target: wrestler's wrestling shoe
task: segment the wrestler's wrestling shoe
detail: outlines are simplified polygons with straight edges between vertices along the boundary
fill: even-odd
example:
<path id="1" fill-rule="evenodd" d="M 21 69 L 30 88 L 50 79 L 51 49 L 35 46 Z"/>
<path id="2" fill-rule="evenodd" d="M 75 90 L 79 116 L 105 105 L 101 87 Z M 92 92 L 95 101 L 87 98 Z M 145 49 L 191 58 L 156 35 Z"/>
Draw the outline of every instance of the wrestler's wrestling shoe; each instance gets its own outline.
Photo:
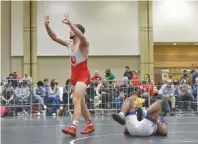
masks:
<path id="1" fill-rule="evenodd" d="M 87 127 L 80 133 L 83 134 L 88 134 L 95 131 L 95 129 L 93 125 L 94 124 L 91 124 L 87 125 Z"/>
<path id="2" fill-rule="evenodd" d="M 125 125 L 126 121 L 125 123 L 125 118 L 121 118 L 123 117 L 119 114 L 113 114 L 112 117 L 115 121 L 122 125 Z"/>
<path id="3" fill-rule="evenodd" d="M 76 133 L 77 129 L 75 125 L 72 125 L 68 128 L 62 129 L 62 132 L 66 134 L 70 135 L 74 137 L 76 137 L 76 135 L 77 131 Z"/>

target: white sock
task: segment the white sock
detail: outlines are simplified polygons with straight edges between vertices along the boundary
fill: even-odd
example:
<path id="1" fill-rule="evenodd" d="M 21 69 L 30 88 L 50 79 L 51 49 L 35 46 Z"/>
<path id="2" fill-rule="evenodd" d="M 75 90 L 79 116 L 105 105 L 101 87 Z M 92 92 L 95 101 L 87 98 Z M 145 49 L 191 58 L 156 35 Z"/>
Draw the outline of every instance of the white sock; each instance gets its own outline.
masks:
<path id="1" fill-rule="evenodd" d="M 120 116 L 122 116 L 120 117 L 124 119 L 125 118 L 125 114 L 122 112 L 119 113 Z"/>
<path id="2" fill-rule="evenodd" d="M 80 121 L 74 120 L 73 121 L 73 126 L 74 124 L 77 128 L 77 126 L 79 122 Z"/>

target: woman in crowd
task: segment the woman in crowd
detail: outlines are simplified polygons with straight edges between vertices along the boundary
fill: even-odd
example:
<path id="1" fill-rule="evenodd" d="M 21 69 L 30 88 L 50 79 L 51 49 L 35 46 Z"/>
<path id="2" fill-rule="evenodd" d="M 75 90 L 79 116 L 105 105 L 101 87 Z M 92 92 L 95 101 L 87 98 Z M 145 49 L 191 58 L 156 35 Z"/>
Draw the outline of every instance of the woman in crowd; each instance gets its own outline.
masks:
<path id="1" fill-rule="evenodd" d="M 49 92 L 50 92 L 48 97 L 47 99 L 48 103 L 52 103 L 52 116 L 56 116 L 57 110 L 59 109 L 61 101 L 60 103 L 60 89 L 58 85 L 58 82 L 57 81 L 53 79 L 51 82 L 51 86 Z"/>
<path id="2" fill-rule="evenodd" d="M 3 101 L 2 100 L 3 104 L 5 104 L 7 105 L 13 102 L 13 100 L 15 97 L 14 88 L 13 90 L 12 83 L 10 82 L 6 84 L 1 94 L 1 98 Z"/>
<path id="3" fill-rule="evenodd" d="M 27 81 L 19 81 L 19 83 L 15 90 L 15 94 L 20 103 L 25 104 L 23 103 L 28 102 L 30 97 L 28 96 L 30 96 L 30 92 Z M 22 114 L 26 114 L 28 112 L 26 112 L 24 107 L 23 106 L 22 111 L 22 113 L 18 113 L 18 115 Z M 19 109 L 21 110 L 21 108 Z"/>

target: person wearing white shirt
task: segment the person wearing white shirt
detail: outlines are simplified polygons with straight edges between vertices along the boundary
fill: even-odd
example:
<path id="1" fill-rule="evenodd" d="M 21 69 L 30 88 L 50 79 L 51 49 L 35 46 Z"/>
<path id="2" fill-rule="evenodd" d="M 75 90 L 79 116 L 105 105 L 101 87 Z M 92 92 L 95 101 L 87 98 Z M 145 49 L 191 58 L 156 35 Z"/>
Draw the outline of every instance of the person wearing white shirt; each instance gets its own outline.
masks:
<path id="1" fill-rule="evenodd" d="M 29 82 L 28 83 L 28 84 L 32 84 L 32 79 L 26 72 L 22 80 Z"/>
<path id="2" fill-rule="evenodd" d="M 163 109 L 165 112 L 166 113 L 170 111 L 170 107 L 168 102 L 170 101 L 171 103 L 171 111 L 170 116 L 174 116 L 175 115 L 174 110 L 175 112 L 175 108 L 176 100 L 174 94 L 174 86 L 172 84 L 172 80 L 167 80 L 166 84 L 162 85 L 162 86 L 159 91 L 159 95 L 162 95 L 163 103 L 162 105 L 164 106 L 164 109 Z"/>

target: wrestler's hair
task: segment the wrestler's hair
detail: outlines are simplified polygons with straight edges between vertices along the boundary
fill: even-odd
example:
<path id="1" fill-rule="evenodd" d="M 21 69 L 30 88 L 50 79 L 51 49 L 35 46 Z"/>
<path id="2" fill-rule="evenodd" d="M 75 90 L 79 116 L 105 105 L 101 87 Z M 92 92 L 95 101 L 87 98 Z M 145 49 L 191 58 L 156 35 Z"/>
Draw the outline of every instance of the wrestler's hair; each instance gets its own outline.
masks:
<path id="1" fill-rule="evenodd" d="M 84 35 L 85 31 L 85 28 L 80 24 L 75 24 L 75 25 Z"/>

